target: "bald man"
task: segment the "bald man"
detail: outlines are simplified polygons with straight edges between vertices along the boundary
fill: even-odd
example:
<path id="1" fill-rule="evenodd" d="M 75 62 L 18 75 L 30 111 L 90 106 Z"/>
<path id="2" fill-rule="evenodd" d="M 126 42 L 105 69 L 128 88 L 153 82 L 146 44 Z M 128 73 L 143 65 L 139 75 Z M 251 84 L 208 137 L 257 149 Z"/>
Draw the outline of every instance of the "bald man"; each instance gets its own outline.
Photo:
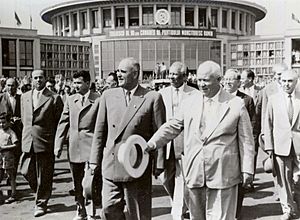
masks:
<path id="1" fill-rule="evenodd" d="M 216 219 L 231 220 L 235 219 L 237 200 L 237 186 L 242 180 L 243 186 L 251 183 L 253 179 L 254 155 L 254 145 L 251 124 L 247 111 L 241 99 L 224 91 L 220 84 L 221 76 L 221 70 L 220 65 L 212 61 L 206 61 L 199 65 L 197 72 L 197 79 L 199 88 L 202 93 L 196 93 L 183 101 L 178 115 L 164 124 L 154 135 L 148 142 L 148 151 L 158 149 L 164 146 L 170 141 L 180 134 L 183 129 L 184 135 L 184 144 L 182 160 L 183 175 L 187 186 L 189 200 L 188 205 L 190 212 L 190 219 L 194 220 L 199 219 Z"/>
<path id="2" fill-rule="evenodd" d="M 269 154 L 274 156 L 276 163 L 275 167 L 277 183 L 278 183 L 277 188 L 283 214 L 280 220 L 288 220 L 293 218 L 296 212 L 300 207 L 300 128 L 299 126 L 300 122 L 300 93 L 295 89 L 298 81 L 298 74 L 293 70 L 284 70 L 281 75 L 281 85 L 282 87 L 276 94 L 270 95 L 266 111 L 264 132 L 265 136 L 265 149 Z"/>

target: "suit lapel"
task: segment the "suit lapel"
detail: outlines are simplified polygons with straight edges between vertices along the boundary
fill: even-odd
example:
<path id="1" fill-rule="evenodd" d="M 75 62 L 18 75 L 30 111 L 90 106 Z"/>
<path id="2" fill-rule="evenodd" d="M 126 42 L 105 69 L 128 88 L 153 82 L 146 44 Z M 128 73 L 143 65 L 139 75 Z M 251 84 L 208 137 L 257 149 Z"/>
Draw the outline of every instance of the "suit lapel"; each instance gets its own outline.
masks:
<path id="1" fill-rule="evenodd" d="M 299 116 L 300 108 L 300 94 L 296 93 L 295 94 L 295 98 L 294 109 L 294 113 L 292 123 L 292 127 L 293 127 L 296 121 Z"/>
<path id="2" fill-rule="evenodd" d="M 145 100 L 144 94 L 140 93 L 142 92 L 142 90 L 139 85 L 133 96 L 131 100 L 129 105 L 123 115 L 121 123 L 116 136 L 117 138 L 119 135 L 125 128 L 131 120 L 135 115 Z M 125 97 L 123 94 L 123 98 L 125 102 Z"/>
<path id="3" fill-rule="evenodd" d="M 42 93 L 37 106 L 36 109 L 33 110 L 36 111 L 38 109 L 47 102 L 50 98 L 51 93 L 46 87 L 43 92 L 44 93 Z"/>
<path id="4" fill-rule="evenodd" d="M 6 91 L 4 98 L 5 96 L 5 101 L 7 104 L 10 112 L 13 113 L 14 113 L 14 111 L 11 104 L 9 97 L 9 96 Z"/>
<path id="5" fill-rule="evenodd" d="M 228 103 L 229 99 L 221 88 L 221 91 L 219 95 L 218 112 L 218 114 L 216 120 L 215 120 L 213 125 L 208 128 L 205 128 L 203 132 L 202 136 L 204 140 L 204 142 L 211 136 L 217 127 L 223 119 L 226 114 L 229 110 L 229 105 Z M 213 118 L 212 119 L 213 121 Z"/>

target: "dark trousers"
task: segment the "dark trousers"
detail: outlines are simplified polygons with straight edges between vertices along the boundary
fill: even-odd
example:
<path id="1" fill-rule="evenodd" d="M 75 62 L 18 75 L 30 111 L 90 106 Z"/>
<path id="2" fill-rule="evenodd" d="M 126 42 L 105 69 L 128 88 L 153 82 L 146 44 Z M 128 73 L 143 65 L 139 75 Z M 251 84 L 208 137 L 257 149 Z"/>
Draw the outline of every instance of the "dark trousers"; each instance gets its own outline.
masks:
<path id="1" fill-rule="evenodd" d="M 36 166 L 36 206 L 45 207 L 43 208 L 47 207 L 48 200 L 50 199 L 52 192 L 52 188 L 54 169 L 54 164 L 55 160 L 54 155 L 53 153 L 46 152 L 43 152 L 39 153 L 34 153 L 35 162 Z"/>
<path id="2" fill-rule="evenodd" d="M 132 181 L 124 182 L 115 182 L 111 180 L 107 179 L 103 177 L 102 201 L 103 209 L 103 218 L 107 220 L 125 220 L 124 207 L 126 203 L 126 210 L 127 208 L 128 219 L 133 220 L 151 220 L 151 188 L 152 182 L 150 169 L 148 168 L 145 174 L 140 178 L 136 179 Z"/>
<path id="3" fill-rule="evenodd" d="M 82 182 L 84 175 L 85 163 L 76 163 L 70 162 L 70 166 L 73 180 L 75 193 L 75 199 L 77 206 L 79 206 L 80 209 L 85 209 L 85 204 L 83 195 L 83 191 Z"/>

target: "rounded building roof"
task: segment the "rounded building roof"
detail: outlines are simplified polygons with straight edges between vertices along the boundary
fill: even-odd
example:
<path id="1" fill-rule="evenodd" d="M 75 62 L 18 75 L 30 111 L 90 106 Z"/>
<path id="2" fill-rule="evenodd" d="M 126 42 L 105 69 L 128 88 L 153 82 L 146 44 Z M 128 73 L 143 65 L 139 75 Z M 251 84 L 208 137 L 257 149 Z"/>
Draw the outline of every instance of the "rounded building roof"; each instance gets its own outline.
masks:
<path id="1" fill-rule="evenodd" d="M 77 6 L 79 8 L 100 5 L 118 4 L 135 3 L 139 4 L 144 3 L 148 4 L 152 2 L 157 4 L 158 2 L 155 0 L 146 0 L 142 1 L 132 0 L 75 0 L 66 2 L 56 4 L 45 9 L 40 13 L 43 20 L 51 25 L 51 18 L 56 14 L 70 9 L 74 10 Z M 248 10 L 255 14 L 256 18 L 256 22 L 264 18 L 266 14 L 267 10 L 262 6 L 255 3 L 242 0 L 171 0 L 164 0 L 166 1 L 159 2 L 159 4 L 168 3 L 168 2 L 173 3 L 184 3 L 197 4 L 195 3 L 202 4 L 207 4 L 227 6 L 229 7 L 232 6 Z"/>

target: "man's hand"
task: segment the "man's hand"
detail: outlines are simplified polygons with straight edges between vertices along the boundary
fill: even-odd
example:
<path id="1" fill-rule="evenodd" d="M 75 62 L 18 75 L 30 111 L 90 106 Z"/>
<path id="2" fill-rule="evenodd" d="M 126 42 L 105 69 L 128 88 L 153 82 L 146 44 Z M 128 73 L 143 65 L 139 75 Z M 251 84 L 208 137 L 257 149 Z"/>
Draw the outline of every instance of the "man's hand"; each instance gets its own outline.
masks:
<path id="1" fill-rule="evenodd" d="M 252 184 L 253 180 L 253 174 L 248 173 L 244 172 L 242 173 L 242 177 L 243 181 L 242 182 L 242 186 L 245 187 L 248 185 Z"/>
<path id="2" fill-rule="evenodd" d="M 54 155 L 59 159 L 62 153 L 62 150 L 60 149 L 55 149 L 54 151 Z"/>
<path id="3" fill-rule="evenodd" d="M 156 150 L 156 148 L 155 144 L 154 144 L 150 142 L 147 143 L 147 148 L 145 148 L 145 152 L 151 153 L 152 152 Z"/>

